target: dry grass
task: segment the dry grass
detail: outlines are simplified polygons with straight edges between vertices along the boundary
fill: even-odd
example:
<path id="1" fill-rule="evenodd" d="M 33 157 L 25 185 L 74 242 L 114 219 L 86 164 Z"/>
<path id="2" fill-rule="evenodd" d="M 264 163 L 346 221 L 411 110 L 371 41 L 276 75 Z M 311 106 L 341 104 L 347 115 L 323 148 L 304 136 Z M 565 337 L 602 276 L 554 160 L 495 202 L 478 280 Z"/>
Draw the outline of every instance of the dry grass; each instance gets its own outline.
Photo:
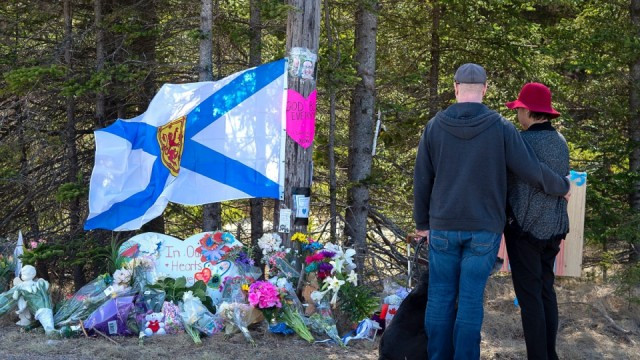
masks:
<path id="1" fill-rule="evenodd" d="M 12 322 L 12 316 L 5 316 L 0 322 L 0 359 L 39 359 L 46 360 L 71 359 L 128 359 L 132 360 L 166 358 L 173 360 L 188 359 L 277 360 L 366 359 L 377 359 L 377 344 L 366 341 L 352 342 L 347 349 L 322 344 L 310 345 L 295 337 L 286 338 L 266 333 L 261 329 L 251 332 L 258 346 L 254 347 L 247 344 L 242 336 L 235 335 L 227 339 L 221 335 L 203 339 L 202 346 L 195 346 L 186 335 L 167 336 L 149 339 L 141 346 L 136 338 L 114 338 L 120 345 L 115 345 L 102 338 L 82 338 L 59 340 L 49 340 L 40 332 L 22 333 Z M 558 338 L 558 352 L 561 359 L 621 359 L 640 360 L 640 306 L 629 307 L 627 303 L 614 295 L 612 286 L 565 279 L 559 279 L 557 289 L 560 311 L 560 326 Z M 509 276 L 496 276 L 491 279 L 487 287 L 482 346 L 482 359 L 526 359 L 526 353 L 518 309 L 513 304 L 513 292 Z M 614 323 L 610 322 L 595 306 L 601 306 Z M 625 336 L 617 327 L 633 332 Z"/>

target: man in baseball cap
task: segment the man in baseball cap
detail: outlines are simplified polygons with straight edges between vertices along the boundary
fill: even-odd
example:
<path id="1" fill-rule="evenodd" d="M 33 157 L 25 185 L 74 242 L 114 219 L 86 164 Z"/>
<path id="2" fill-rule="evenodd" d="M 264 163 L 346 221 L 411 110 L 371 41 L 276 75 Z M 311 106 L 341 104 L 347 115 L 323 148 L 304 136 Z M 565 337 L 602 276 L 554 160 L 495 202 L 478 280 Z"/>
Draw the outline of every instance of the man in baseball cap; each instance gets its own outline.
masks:
<path id="1" fill-rule="evenodd" d="M 556 338 L 558 326 L 558 309 L 554 285 L 554 267 L 556 256 L 559 252 L 561 242 L 569 231 L 569 222 L 566 199 L 544 194 L 514 174 L 509 174 L 508 185 L 507 223 L 504 232 L 515 292 L 521 309 L 521 317 L 528 359 L 559 359 L 556 350 Z M 524 130 L 521 134 L 523 139 L 533 150 L 540 161 L 562 176 L 569 175 L 569 150 L 564 137 L 555 130 L 550 121 L 560 115 L 551 105 L 551 89 L 540 83 L 529 83 L 524 85 L 517 99 L 505 105 L 510 109 L 517 109 L 519 122 Z"/>
<path id="2" fill-rule="evenodd" d="M 485 285 L 496 259 L 506 219 L 507 169 L 552 195 L 563 196 L 569 191 L 569 182 L 546 166 L 540 164 L 532 150 L 526 146 L 514 125 L 482 103 L 487 87 L 487 76 L 483 66 L 471 63 L 460 66 L 454 76 L 456 103 L 437 113 L 428 123 L 419 144 L 414 173 L 414 216 L 417 236 L 429 237 L 429 284 L 425 326 L 428 337 L 428 358 L 433 359 L 480 359 L 480 334 L 483 318 L 483 302 Z"/>

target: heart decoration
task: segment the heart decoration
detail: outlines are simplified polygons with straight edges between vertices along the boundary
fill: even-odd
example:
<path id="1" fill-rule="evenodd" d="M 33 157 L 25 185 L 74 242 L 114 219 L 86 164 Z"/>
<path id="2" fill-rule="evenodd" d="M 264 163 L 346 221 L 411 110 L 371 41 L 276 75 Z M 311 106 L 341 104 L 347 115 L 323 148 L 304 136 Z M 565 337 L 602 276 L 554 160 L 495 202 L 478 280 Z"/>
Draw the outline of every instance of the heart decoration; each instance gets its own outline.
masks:
<path id="1" fill-rule="evenodd" d="M 201 280 L 205 283 L 208 283 L 211 278 L 212 273 L 210 269 L 208 268 L 204 268 L 202 271 L 198 272 L 197 271 L 194 275 L 195 280 Z"/>
<path id="2" fill-rule="evenodd" d="M 286 132 L 293 140 L 301 146 L 306 149 L 313 143 L 315 132 L 315 125 L 316 103 L 317 90 L 315 90 L 306 98 L 296 91 L 292 89 L 288 89 L 287 97 L 286 122 Z"/>

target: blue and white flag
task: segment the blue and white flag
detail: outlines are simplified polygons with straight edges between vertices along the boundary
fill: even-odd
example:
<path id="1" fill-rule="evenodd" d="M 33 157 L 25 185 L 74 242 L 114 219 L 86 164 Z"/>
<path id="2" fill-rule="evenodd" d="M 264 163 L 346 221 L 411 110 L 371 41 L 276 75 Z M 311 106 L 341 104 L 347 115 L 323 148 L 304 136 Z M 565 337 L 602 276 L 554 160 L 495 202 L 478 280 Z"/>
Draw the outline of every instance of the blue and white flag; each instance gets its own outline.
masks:
<path id="1" fill-rule="evenodd" d="M 145 223 L 162 214 L 169 201 L 187 205 L 196 205 L 251 197 L 280 198 L 284 183 L 284 160 L 286 89 L 286 61 L 284 59 L 240 72 L 218 81 L 181 84 L 165 84 L 154 97 L 145 113 L 132 119 L 118 120 L 109 127 L 95 131 L 96 147 L 95 164 L 90 182 L 89 201 L 89 215 L 85 225 L 86 230 L 99 228 L 119 231 L 139 229 Z"/>

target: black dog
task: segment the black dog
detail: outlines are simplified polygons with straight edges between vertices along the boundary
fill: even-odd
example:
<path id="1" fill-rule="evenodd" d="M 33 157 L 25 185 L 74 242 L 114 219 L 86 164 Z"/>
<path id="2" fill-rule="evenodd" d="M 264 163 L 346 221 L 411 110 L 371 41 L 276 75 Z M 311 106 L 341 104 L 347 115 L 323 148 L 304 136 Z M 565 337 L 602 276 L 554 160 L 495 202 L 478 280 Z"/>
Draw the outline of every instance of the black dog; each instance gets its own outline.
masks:
<path id="1" fill-rule="evenodd" d="M 424 326 L 428 289 L 429 275 L 427 270 L 421 276 L 420 280 L 416 287 L 411 291 L 398 307 L 397 312 L 390 325 L 386 328 L 380 341 L 379 350 L 379 360 L 423 360 L 427 359 L 427 345 L 428 341 Z"/>
<path id="2" fill-rule="evenodd" d="M 420 280 L 418 284 L 407 296 L 399 306 L 397 312 L 390 325 L 385 330 L 381 339 L 379 347 L 379 360 L 422 360 L 427 359 L 428 355 L 427 347 L 428 339 L 424 326 L 425 317 L 428 294 L 429 275 L 428 270 L 421 274 Z M 500 270 L 504 260 L 498 256 L 492 270 L 492 274 Z"/>

